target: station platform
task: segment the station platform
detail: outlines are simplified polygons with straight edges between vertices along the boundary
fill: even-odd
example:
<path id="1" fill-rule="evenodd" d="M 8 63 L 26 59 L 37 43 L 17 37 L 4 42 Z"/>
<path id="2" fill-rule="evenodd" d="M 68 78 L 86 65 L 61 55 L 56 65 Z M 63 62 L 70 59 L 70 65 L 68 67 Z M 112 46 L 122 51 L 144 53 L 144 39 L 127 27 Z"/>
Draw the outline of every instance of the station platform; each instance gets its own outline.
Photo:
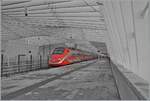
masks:
<path id="1" fill-rule="evenodd" d="M 125 100 L 132 99 L 136 100 L 139 98 L 133 97 L 135 96 L 130 97 L 126 97 L 129 91 L 127 90 L 121 89 L 123 88 L 127 89 L 127 87 L 121 87 L 120 78 L 115 78 L 120 76 L 114 68 L 113 70 L 113 66 L 107 59 L 103 59 L 99 61 L 97 60 L 87 61 L 70 65 L 65 66 L 57 68 L 52 68 L 43 70 L 28 72 L 30 73 L 19 74 L 9 77 L 2 77 L 2 100 L 55 100 L 116 100 L 127 99 Z M 133 83 L 132 81 L 138 85 L 139 83 L 142 85 L 136 87 L 136 89 L 142 88 L 143 89 L 133 91 L 138 92 L 137 96 L 138 95 L 142 96 L 139 99 L 144 99 L 149 96 L 148 95 L 148 91 L 147 84 L 136 76 L 134 78 L 131 73 L 132 72 L 128 72 L 120 66 L 119 65 L 118 69 L 122 74 L 123 76 L 125 72 L 127 77 L 123 78 L 123 81 L 129 80 L 131 84 L 130 83 L 130 87 Z M 127 93 L 122 93 L 122 92 L 126 92 Z M 125 81 L 126 85 L 129 85 L 126 83 Z"/>
<path id="2" fill-rule="evenodd" d="M 75 64 L 65 66 L 58 68 L 53 68 L 47 69 L 36 71 L 34 71 L 26 73 L 18 74 L 7 77 L 2 77 L 2 91 L 1 89 L 2 98 L 3 100 L 3 97 L 7 99 L 7 95 L 13 95 L 15 91 L 16 92 L 17 92 L 28 87 L 32 86 L 34 86 L 30 88 L 32 88 L 37 87 L 35 86 L 39 84 L 39 83 L 44 81 L 48 79 L 55 78 L 55 77 L 63 74 L 73 70 L 77 68 L 81 67 L 85 65 L 85 66 L 95 61 L 87 61 L 83 62 Z M 11 97 L 12 99 L 12 96 Z"/>

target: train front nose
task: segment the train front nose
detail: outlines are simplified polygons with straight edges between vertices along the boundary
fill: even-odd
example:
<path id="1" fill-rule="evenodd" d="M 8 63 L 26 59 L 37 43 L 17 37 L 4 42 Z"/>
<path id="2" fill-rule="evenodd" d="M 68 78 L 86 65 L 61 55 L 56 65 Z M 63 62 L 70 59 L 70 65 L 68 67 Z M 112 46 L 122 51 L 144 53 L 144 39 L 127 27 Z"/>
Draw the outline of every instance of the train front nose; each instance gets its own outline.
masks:
<path id="1" fill-rule="evenodd" d="M 63 58 L 59 56 L 52 56 L 50 60 L 49 61 L 49 66 L 55 66 L 60 65 Z"/>
<path id="2" fill-rule="evenodd" d="M 51 55 L 51 59 L 49 61 L 49 65 L 53 65 L 52 66 L 56 65 L 60 66 L 58 65 L 62 65 L 65 59 L 64 59 L 66 55 L 66 49 L 64 48 L 56 48 L 52 53 Z"/>
<path id="3" fill-rule="evenodd" d="M 51 61 L 49 62 L 55 63 L 59 62 L 63 59 L 59 58 L 54 58 L 49 60 Z"/>

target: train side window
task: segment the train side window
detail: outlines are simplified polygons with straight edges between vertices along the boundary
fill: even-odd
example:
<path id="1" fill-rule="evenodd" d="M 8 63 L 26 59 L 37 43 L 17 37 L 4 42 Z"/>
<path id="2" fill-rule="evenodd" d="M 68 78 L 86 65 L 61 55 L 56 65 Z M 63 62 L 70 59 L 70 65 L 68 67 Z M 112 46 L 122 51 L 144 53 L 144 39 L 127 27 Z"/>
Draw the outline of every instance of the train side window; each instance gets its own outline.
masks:
<path id="1" fill-rule="evenodd" d="M 72 53 L 73 56 L 76 56 L 76 53 Z"/>
<path id="2" fill-rule="evenodd" d="M 74 56 L 77 56 L 79 54 L 75 52 L 71 54 Z"/>

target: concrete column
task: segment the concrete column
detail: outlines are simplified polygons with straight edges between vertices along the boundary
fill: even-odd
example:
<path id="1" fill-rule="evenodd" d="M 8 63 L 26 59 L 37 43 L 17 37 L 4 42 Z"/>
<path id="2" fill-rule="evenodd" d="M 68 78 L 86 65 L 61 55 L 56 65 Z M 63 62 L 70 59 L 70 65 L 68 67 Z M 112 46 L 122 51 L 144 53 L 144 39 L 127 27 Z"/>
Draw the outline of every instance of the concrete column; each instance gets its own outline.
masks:
<path id="1" fill-rule="evenodd" d="M 110 58 L 112 58 L 125 67 L 129 69 L 140 76 L 149 81 L 149 75 L 150 67 L 149 69 L 150 63 L 150 44 L 149 46 L 150 40 L 150 35 L 148 29 L 149 29 L 149 25 L 148 23 L 150 16 L 149 18 L 149 13 L 144 14 L 144 16 L 141 16 L 142 11 L 146 9 L 145 8 L 148 2 L 147 0 L 143 1 L 139 0 L 130 0 L 122 1 L 118 0 L 116 1 L 110 0 L 106 0 L 108 1 L 104 1 L 104 5 L 106 16 L 105 16 L 107 24 L 108 30 L 108 36 L 107 43 L 110 55 L 113 56 Z"/>
<path id="2" fill-rule="evenodd" d="M 137 69 L 137 62 L 136 51 L 135 42 L 133 34 L 134 30 L 133 25 L 133 20 L 131 4 L 131 0 L 127 0 L 123 2 L 122 0 L 120 3 L 120 4 L 122 12 L 123 19 L 121 20 L 124 20 L 125 24 L 124 22 L 124 27 L 125 33 L 123 33 L 127 36 L 125 36 L 127 40 L 128 47 L 126 48 L 128 48 L 130 65 L 128 68 L 129 69 L 133 71 L 136 71 Z"/>
<path id="3" fill-rule="evenodd" d="M 139 72 L 138 74 L 145 79 L 149 81 L 150 81 L 149 77 L 150 75 L 149 76 L 150 70 L 150 32 L 148 31 L 149 27 L 148 22 L 150 18 L 149 14 L 148 16 L 148 10 L 147 8 L 147 12 L 144 13 L 146 14 L 142 14 L 144 11 L 144 10 L 148 3 L 148 0 L 142 1 L 138 0 L 140 1 L 133 2 L 134 11 L 135 29 L 136 33 L 134 34 L 136 34 L 137 44 L 139 64 Z"/>
<path id="4" fill-rule="evenodd" d="M 116 34 L 118 34 L 118 39 L 121 45 L 121 47 L 120 47 L 122 52 L 123 60 L 124 58 L 123 62 L 125 67 L 129 67 L 129 53 L 127 48 L 128 48 L 127 40 L 125 30 L 126 32 L 125 27 L 125 22 L 123 18 L 125 18 L 123 16 L 122 9 L 122 5 L 119 4 L 124 3 L 123 1 L 119 2 L 120 1 L 111 1 L 112 5 L 113 12 L 113 16 L 115 21 L 114 25 L 116 26 L 114 26 L 116 29 Z"/>
<path id="5" fill-rule="evenodd" d="M 116 25 L 115 19 L 113 14 L 114 12 L 113 11 L 112 4 L 110 0 L 108 0 L 104 2 L 105 11 L 106 13 L 106 18 L 105 16 L 107 23 L 108 29 L 111 41 L 112 41 L 114 52 L 116 52 L 112 54 L 115 54 L 116 53 L 117 56 L 113 58 L 119 63 L 122 64 L 124 64 L 123 61 L 124 61 L 124 57 L 122 51 L 121 44 L 120 40 L 121 41 L 119 38 L 117 30 Z"/>

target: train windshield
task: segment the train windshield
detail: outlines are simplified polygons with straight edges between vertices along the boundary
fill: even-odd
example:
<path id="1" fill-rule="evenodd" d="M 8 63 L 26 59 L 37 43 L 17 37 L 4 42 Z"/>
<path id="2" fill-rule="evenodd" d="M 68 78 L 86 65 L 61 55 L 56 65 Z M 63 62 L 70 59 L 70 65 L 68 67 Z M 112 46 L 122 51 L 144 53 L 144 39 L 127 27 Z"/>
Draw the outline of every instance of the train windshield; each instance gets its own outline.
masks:
<path id="1" fill-rule="evenodd" d="M 64 48 L 56 48 L 53 52 L 52 54 L 63 54 L 64 52 Z"/>

